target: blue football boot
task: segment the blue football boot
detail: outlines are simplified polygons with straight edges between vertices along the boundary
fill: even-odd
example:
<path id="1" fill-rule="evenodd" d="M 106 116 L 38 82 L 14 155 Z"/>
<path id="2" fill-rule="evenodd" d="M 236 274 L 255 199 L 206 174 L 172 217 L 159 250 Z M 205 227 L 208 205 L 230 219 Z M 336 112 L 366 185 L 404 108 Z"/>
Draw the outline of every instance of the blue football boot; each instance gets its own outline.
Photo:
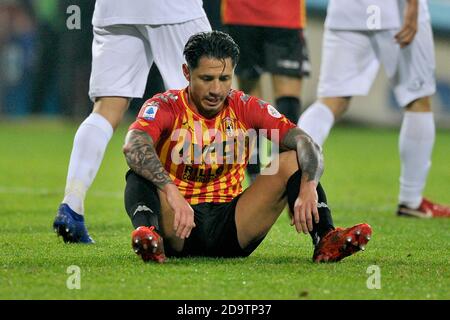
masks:
<path id="1" fill-rule="evenodd" d="M 53 227 L 58 236 L 62 236 L 65 243 L 85 243 L 87 244 L 94 243 L 94 241 L 89 235 L 85 226 L 84 221 L 84 217 L 80 215 L 75 212 L 66 204 L 62 203 L 59 208 L 53 224 Z"/>

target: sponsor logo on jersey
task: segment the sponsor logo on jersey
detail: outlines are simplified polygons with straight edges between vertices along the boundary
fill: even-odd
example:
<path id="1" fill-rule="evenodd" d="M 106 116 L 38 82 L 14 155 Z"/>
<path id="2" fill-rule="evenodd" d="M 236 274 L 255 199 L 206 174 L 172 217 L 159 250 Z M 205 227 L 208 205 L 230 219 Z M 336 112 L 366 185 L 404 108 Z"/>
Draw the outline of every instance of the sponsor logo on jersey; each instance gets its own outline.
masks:
<path id="1" fill-rule="evenodd" d="M 218 168 L 214 168 L 201 166 L 185 166 L 183 173 L 183 180 L 188 181 L 207 183 L 215 180 L 220 178 L 224 170 L 224 166 L 219 166 Z"/>
<path id="2" fill-rule="evenodd" d="M 267 105 L 267 110 L 270 115 L 275 118 L 280 118 L 283 116 L 271 105 Z"/>

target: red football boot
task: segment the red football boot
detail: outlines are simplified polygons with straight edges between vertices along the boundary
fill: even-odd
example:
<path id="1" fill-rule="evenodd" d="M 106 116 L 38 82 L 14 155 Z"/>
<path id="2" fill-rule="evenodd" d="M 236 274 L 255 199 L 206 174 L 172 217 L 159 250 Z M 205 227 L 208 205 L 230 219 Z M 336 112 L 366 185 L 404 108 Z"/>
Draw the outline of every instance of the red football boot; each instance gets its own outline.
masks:
<path id="1" fill-rule="evenodd" d="M 424 197 L 420 205 L 417 209 L 412 209 L 404 205 L 399 205 L 397 215 L 402 216 L 414 217 L 425 218 L 432 218 L 436 217 L 441 218 L 450 218 L 450 207 L 434 203 Z"/>
<path id="2" fill-rule="evenodd" d="M 143 260 L 145 262 L 152 260 L 160 263 L 164 263 L 166 258 L 164 251 L 163 238 L 154 230 L 154 226 L 149 227 L 141 226 L 132 232 L 132 247 L 135 253 L 140 256 Z"/>
<path id="3" fill-rule="evenodd" d="M 313 257 L 313 261 L 318 263 L 321 262 L 336 262 L 361 250 L 365 250 L 365 246 L 371 238 L 372 232 L 370 225 L 364 223 L 362 224 L 358 224 L 352 227 L 344 229 L 342 228 L 336 228 L 325 235 L 319 242 L 314 251 Z"/>

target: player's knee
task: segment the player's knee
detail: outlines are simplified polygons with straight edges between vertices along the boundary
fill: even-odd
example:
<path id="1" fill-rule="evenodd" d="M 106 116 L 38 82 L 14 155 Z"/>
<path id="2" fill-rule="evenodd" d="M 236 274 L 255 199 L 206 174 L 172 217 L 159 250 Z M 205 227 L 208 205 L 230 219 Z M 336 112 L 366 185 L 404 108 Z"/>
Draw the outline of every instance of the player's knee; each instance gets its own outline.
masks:
<path id="1" fill-rule="evenodd" d="M 422 97 L 411 102 L 405 107 L 405 111 L 414 112 L 429 112 L 431 111 L 431 107 L 430 98 L 428 97 Z"/>
<path id="2" fill-rule="evenodd" d="M 111 125 L 115 129 L 117 128 L 121 121 L 124 115 L 128 108 L 130 101 L 128 98 L 120 97 L 101 97 L 96 100 L 94 105 L 93 112 L 97 113 L 104 117 Z"/>
<path id="3" fill-rule="evenodd" d="M 330 97 L 328 98 L 321 98 L 320 101 L 328 107 L 333 114 L 334 114 L 335 118 L 338 118 L 348 110 L 350 102 L 351 97 Z"/>

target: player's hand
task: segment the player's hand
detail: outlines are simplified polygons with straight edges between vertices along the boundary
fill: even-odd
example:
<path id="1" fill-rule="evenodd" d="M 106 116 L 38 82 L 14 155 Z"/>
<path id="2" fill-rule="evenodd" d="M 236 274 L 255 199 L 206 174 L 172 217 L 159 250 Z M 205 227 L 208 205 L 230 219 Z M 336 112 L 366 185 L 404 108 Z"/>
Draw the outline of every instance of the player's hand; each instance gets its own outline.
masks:
<path id="1" fill-rule="evenodd" d="M 172 184 L 164 186 L 166 193 L 168 202 L 174 212 L 174 222 L 173 227 L 176 232 L 176 236 L 182 239 L 189 238 L 191 231 L 195 226 L 194 217 L 194 212 L 191 206 L 185 199 L 176 186 Z"/>
<path id="2" fill-rule="evenodd" d="M 300 187 L 300 192 L 298 197 L 295 202 L 294 207 L 294 214 L 291 220 L 291 225 L 295 225 L 297 232 L 302 232 L 306 234 L 313 230 L 313 218 L 315 223 L 319 223 L 319 216 L 317 207 L 318 201 L 318 197 L 316 189 L 318 184 L 314 181 L 306 182 L 302 181 Z"/>
<path id="3" fill-rule="evenodd" d="M 402 26 L 399 32 L 395 35 L 395 39 L 402 49 L 403 48 L 409 45 L 413 40 L 417 32 L 418 24 L 418 7 L 417 0 L 410 0 L 407 5 L 405 9 L 404 17 L 404 21 Z"/>

